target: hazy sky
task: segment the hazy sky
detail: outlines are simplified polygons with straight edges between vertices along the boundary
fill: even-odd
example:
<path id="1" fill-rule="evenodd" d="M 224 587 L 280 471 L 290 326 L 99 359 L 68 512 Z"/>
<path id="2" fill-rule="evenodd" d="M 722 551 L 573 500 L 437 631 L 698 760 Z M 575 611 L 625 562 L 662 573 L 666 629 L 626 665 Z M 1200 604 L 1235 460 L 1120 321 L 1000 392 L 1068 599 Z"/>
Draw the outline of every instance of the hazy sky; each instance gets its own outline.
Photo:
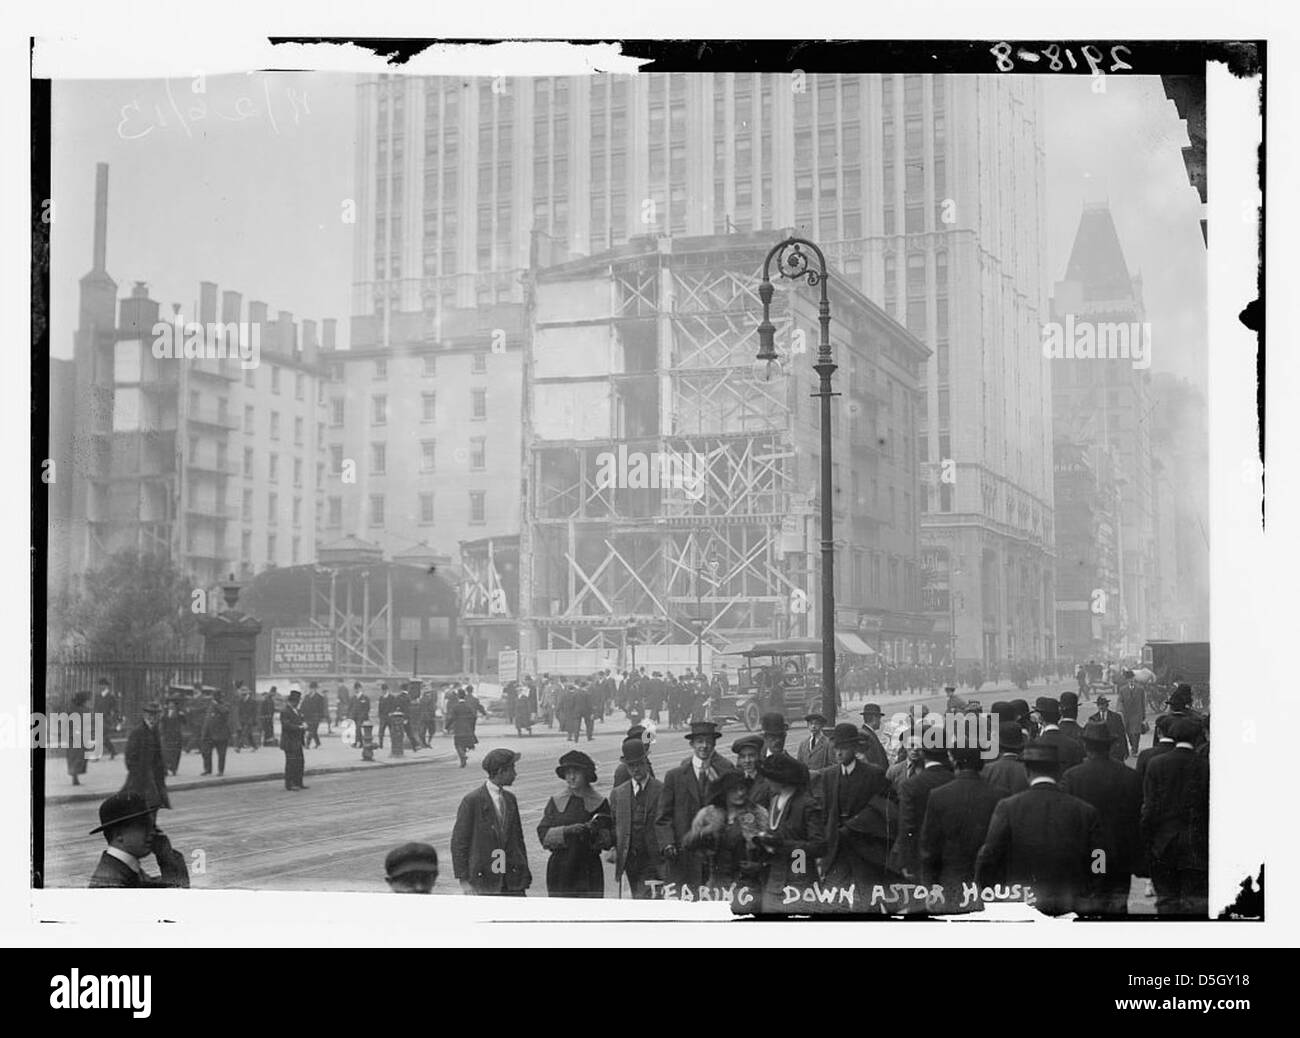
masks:
<path id="1" fill-rule="evenodd" d="M 213 77 L 195 93 L 196 81 L 61 81 L 54 84 L 52 187 L 54 199 L 51 341 L 55 356 L 70 356 L 76 319 L 77 280 L 91 267 L 94 163 L 107 160 L 110 167 L 107 267 L 125 296 L 134 280 L 144 280 L 167 312 L 174 301 L 190 312 L 203 279 L 299 317 L 339 319 L 340 343 L 347 343 L 353 226 L 342 221 L 343 203 L 352 193 L 354 91 L 350 75 L 293 73 Z M 1105 94 L 1093 94 L 1088 77 L 1047 77 L 1045 112 L 1048 191 L 1048 267 L 1044 274 L 1046 289 L 1063 276 L 1083 200 L 1108 198 L 1130 270 L 1142 273 L 1153 344 L 1152 371 L 1171 370 L 1205 385 L 1205 250 L 1199 228 L 1199 200 L 1188 182 L 1179 149 L 1187 140 L 1173 104 L 1165 98 L 1158 77 L 1109 77 Z"/>

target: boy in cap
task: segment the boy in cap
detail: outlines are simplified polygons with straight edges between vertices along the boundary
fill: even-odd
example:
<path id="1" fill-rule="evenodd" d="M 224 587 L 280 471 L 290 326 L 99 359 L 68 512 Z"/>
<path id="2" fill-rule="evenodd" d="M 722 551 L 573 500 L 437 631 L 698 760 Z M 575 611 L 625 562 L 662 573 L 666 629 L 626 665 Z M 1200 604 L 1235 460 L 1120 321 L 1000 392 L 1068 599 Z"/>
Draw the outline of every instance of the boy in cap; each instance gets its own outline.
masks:
<path id="1" fill-rule="evenodd" d="M 103 833 L 108 846 L 102 854 L 88 885 L 92 888 L 189 888 L 189 879 L 185 856 L 172 848 L 168 839 L 153 823 L 154 812 L 140 795 L 125 790 L 110 796 L 101 803 L 99 810 L 100 825 L 89 834 Z M 153 877 L 144 871 L 140 860 L 152 854 L 161 870 L 161 877 Z"/>
<path id="2" fill-rule="evenodd" d="M 391 891 L 397 893 L 431 894 L 439 873 L 437 853 L 433 847 L 425 843 L 411 842 L 396 848 L 388 854 L 385 860 L 385 878 Z"/>
<path id="3" fill-rule="evenodd" d="M 516 780 L 516 764 L 522 755 L 499 747 L 486 753 L 481 764 L 487 775 L 486 782 L 462 798 L 450 840 L 454 875 L 467 895 L 524 896 L 532 880 L 516 796 L 507 789 Z"/>
<path id="4" fill-rule="evenodd" d="M 804 716 L 809 726 L 809 735 L 797 745 L 796 758 L 814 772 L 829 766 L 834 758 L 830 739 L 824 735 L 823 730 L 826 723 L 825 715 L 815 711 Z"/>

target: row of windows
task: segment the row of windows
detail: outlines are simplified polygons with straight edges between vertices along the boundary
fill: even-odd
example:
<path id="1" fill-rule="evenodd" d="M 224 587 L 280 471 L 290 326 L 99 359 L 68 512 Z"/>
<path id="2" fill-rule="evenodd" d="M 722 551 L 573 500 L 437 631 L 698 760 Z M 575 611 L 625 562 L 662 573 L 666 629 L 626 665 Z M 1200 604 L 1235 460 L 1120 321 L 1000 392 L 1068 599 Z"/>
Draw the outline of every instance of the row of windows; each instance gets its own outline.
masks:
<path id="1" fill-rule="evenodd" d="M 457 449 L 457 461 L 468 461 L 471 471 L 484 471 L 486 467 L 486 437 L 470 437 L 468 450 Z M 437 439 L 420 440 L 420 471 L 424 473 L 437 472 Z M 387 473 L 387 442 L 371 442 L 369 472 L 373 475 L 383 475 Z M 336 476 L 342 474 L 344 462 L 344 449 L 342 445 L 335 444 L 330 447 L 331 472 Z M 318 481 L 322 472 L 318 465 Z"/>
<path id="2" fill-rule="evenodd" d="M 378 426 L 386 425 L 388 416 L 388 396 L 384 394 L 375 394 L 370 397 L 371 407 L 371 425 Z M 471 403 L 471 420 L 482 421 L 487 419 L 486 387 L 475 387 L 470 389 Z M 421 393 L 421 421 L 426 422 L 436 421 L 436 392 Z M 333 427 L 341 427 L 344 423 L 345 398 L 334 398 L 332 402 L 331 423 Z"/>
<path id="3" fill-rule="evenodd" d="M 278 482 L 280 478 L 279 459 L 279 453 L 271 452 L 266 455 L 268 460 L 267 479 L 271 482 Z M 243 475 L 247 478 L 254 478 L 255 453 L 253 448 L 245 447 L 243 454 Z M 294 457 L 292 465 L 293 486 L 298 487 L 303 486 L 303 459 Z M 316 475 L 317 487 L 323 482 L 324 468 L 323 462 L 316 462 Z"/>
<path id="4" fill-rule="evenodd" d="M 482 524 L 486 522 L 486 492 L 479 490 L 468 491 L 467 521 L 471 524 Z M 386 525 L 386 496 L 382 494 L 371 494 L 368 498 L 368 525 L 376 529 Z M 426 492 L 418 493 L 418 524 L 423 525 L 432 525 L 435 521 L 434 514 L 434 494 Z M 329 526 L 337 527 L 342 525 L 342 497 L 330 497 L 329 502 Z"/>

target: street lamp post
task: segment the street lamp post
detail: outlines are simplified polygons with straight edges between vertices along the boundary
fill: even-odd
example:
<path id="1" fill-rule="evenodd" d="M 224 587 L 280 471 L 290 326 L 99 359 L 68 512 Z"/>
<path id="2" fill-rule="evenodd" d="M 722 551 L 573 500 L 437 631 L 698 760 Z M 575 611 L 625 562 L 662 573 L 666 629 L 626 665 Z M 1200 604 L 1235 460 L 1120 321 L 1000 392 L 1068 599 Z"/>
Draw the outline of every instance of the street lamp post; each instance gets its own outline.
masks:
<path id="1" fill-rule="evenodd" d="M 837 368 L 832 358 L 830 343 L 830 312 L 825 258 L 819 247 L 805 238 L 791 237 L 774 246 L 765 258 L 759 292 L 764 315 L 758 329 L 760 349 L 756 359 L 757 374 L 765 380 L 771 379 L 781 367 L 774 346 L 775 328 L 770 319 L 770 304 L 775 290 L 769 275 L 772 260 L 776 256 L 778 275 L 792 281 L 803 279 L 811 286 L 820 286 L 819 316 L 820 340 L 814 369 L 820 376 L 819 393 L 813 394 L 821 399 L 821 536 L 823 712 L 831 725 L 835 721 L 837 704 L 834 635 L 835 624 L 832 471 L 831 398 L 840 394 L 832 392 L 831 377 Z M 819 269 L 810 269 L 808 256 L 802 251 L 805 246 L 815 255 Z"/>
<path id="2" fill-rule="evenodd" d="M 697 674 L 702 674 L 702 634 L 705 624 L 702 612 L 702 592 L 700 580 L 707 570 L 711 581 L 716 583 L 716 573 L 719 565 L 717 558 L 711 558 L 702 566 L 697 568 L 695 572 L 696 605 L 695 620 L 697 651 Z"/>

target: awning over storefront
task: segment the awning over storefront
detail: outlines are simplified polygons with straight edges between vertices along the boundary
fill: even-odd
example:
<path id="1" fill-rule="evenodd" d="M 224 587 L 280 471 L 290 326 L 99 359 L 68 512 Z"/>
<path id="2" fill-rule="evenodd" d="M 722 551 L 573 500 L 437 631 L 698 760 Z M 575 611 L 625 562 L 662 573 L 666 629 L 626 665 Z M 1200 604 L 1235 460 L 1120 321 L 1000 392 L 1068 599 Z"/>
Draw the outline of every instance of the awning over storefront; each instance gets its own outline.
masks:
<path id="1" fill-rule="evenodd" d="M 836 632 L 836 647 L 843 652 L 854 655 L 867 656 L 873 656 L 877 653 L 855 634 L 847 632 Z"/>

